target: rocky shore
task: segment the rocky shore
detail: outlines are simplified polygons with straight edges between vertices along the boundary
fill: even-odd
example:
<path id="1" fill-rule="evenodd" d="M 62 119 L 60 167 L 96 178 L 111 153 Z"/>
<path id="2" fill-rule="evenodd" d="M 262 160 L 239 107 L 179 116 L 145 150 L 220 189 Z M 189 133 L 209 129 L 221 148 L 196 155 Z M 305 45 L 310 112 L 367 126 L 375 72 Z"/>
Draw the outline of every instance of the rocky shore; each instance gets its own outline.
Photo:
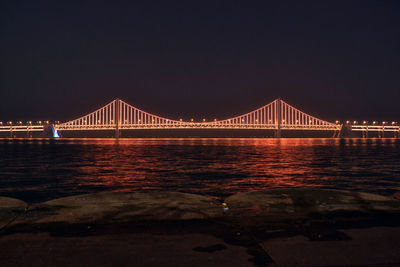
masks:
<path id="1" fill-rule="evenodd" d="M 358 192 L 316 189 L 275 189 L 249 192 L 230 196 L 224 202 L 198 195 L 173 192 L 108 192 L 67 197 L 30 205 L 20 200 L 0 196 L 0 266 L 8 266 L 189 266 L 286 266 L 305 265 L 332 266 L 343 265 L 400 266 L 400 199 Z"/>

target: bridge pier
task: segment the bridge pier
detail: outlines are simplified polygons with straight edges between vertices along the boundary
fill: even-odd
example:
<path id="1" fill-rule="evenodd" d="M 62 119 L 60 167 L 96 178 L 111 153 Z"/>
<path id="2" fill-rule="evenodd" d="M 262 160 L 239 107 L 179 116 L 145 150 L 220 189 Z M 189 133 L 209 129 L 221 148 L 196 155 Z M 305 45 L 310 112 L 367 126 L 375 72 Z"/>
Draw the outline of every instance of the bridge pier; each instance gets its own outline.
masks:
<path id="1" fill-rule="evenodd" d="M 364 131 L 362 131 L 362 137 L 364 138 L 368 138 L 368 130 L 367 129 Z"/>
<path id="2" fill-rule="evenodd" d="M 279 127 L 275 132 L 275 138 L 281 138 L 281 130 Z"/>
<path id="3" fill-rule="evenodd" d="M 32 131 L 31 127 L 28 126 L 27 129 L 27 138 L 32 138 Z"/>

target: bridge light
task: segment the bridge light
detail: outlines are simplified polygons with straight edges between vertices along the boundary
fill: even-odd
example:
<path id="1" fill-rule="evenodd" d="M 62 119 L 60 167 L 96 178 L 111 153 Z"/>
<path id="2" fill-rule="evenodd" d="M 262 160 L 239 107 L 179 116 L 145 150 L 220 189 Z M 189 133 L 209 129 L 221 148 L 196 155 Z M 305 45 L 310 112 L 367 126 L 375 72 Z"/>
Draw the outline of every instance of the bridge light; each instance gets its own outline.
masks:
<path id="1" fill-rule="evenodd" d="M 183 121 L 181 117 L 179 120 L 181 123 Z"/>
<path id="2" fill-rule="evenodd" d="M 206 121 L 204 117 L 202 121 L 205 122 Z"/>
<path id="3" fill-rule="evenodd" d="M 353 121 L 353 124 L 357 124 L 357 121 Z"/>
<path id="4" fill-rule="evenodd" d="M 195 119 L 191 118 L 191 122 L 195 121 L 193 120 Z"/>
<path id="5" fill-rule="evenodd" d="M 0 122 L 0 125 L 3 125 L 3 122 Z"/>
<path id="6" fill-rule="evenodd" d="M 385 125 L 386 123 L 387 122 L 383 121 L 382 124 Z"/>
<path id="7" fill-rule="evenodd" d="M 363 121 L 363 124 L 367 124 L 367 121 Z"/>
<path id="8" fill-rule="evenodd" d="M 37 122 L 39 125 L 42 124 L 42 121 L 37 121 Z"/>
<path id="9" fill-rule="evenodd" d="M 346 124 L 349 124 L 350 122 L 351 121 L 346 121 Z"/>
<path id="10" fill-rule="evenodd" d="M 11 125 L 12 125 L 12 121 L 9 121 L 8 124 Z"/>
<path id="11" fill-rule="evenodd" d="M 394 121 L 393 120 L 392 125 L 395 125 L 397 123 Z"/>
<path id="12" fill-rule="evenodd" d="M 46 124 L 49 124 L 49 121 L 45 121 Z"/>
<path id="13" fill-rule="evenodd" d="M 374 126 L 377 122 L 375 121 L 373 121 Z"/>
<path id="14" fill-rule="evenodd" d="M 339 124 L 341 122 L 338 120 L 336 120 L 336 124 Z"/>
<path id="15" fill-rule="evenodd" d="M 215 123 L 217 120 L 218 119 L 214 119 Z"/>
<path id="16" fill-rule="evenodd" d="M 19 121 L 18 124 L 22 125 L 22 121 Z"/>
<path id="17" fill-rule="evenodd" d="M 28 121 L 28 124 L 31 125 L 32 123 L 32 121 Z"/>

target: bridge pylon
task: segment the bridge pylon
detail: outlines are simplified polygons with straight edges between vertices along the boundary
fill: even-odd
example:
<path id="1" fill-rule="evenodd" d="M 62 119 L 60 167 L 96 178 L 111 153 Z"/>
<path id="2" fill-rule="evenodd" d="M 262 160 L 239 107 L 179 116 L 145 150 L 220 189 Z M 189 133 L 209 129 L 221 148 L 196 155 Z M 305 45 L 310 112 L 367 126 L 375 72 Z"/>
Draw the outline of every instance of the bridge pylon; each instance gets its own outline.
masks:
<path id="1" fill-rule="evenodd" d="M 120 101 L 121 100 L 117 99 L 115 101 L 115 138 L 117 138 L 117 140 L 120 136 L 119 126 L 120 124 Z"/>
<path id="2" fill-rule="evenodd" d="M 276 126 L 275 137 L 277 138 L 281 138 L 281 127 L 282 113 L 281 115 L 282 108 L 281 99 L 279 98 L 277 99 L 276 108 Z"/>

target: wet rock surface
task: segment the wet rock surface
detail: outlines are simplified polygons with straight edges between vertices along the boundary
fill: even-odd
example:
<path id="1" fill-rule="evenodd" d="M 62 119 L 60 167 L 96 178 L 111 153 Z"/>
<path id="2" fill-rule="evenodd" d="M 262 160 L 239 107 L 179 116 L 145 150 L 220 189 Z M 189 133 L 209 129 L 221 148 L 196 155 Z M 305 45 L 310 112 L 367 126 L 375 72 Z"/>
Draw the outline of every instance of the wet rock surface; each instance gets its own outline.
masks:
<path id="1" fill-rule="evenodd" d="M 359 192 L 342 191 L 338 190 L 308 189 L 272 189 L 274 190 L 255 191 L 233 195 L 225 200 L 231 208 L 232 212 L 242 215 L 253 216 L 261 216 L 265 215 L 275 219 L 286 218 L 296 218 L 309 216 L 310 214 L 335 212 L 338 211 L 348 211 L 365 212 L 365 213 L 382 211 L 387 212 L 400 212 L 399 200 L 389 197 Z"/>
<path id="2" fill-rule="evenodd" d="M 16 201 L 11 210 L 18 206 L 19 213 L 15 213 L 0 232 L 0 265 L 24 265 L 24 260 L 18 255 L 25 255 L 26 259 L 35 255 L 41 255 L 36 265 L 65 265 L 78 264 L 78 257 L 59 261 L 63 251 L 91 258 L 83 262 L 89 265 L 130 265 L 134 259 L 137 266 L 158 266 L 162 265 L 187 266 L 228 266 L 311 265 L 327 265 L 375 264 L 400 264 L 398 249 L 400 245 L 400 199 L 364 193 L 334 190 L 306 189 L 275 189 L 236 194 L 225 199 L 225 203 L 203 196 L 172 192 L 110 192 L 66 197 L 32 205 L 27 208 L 25 203 Z M 113 248 L 96 259 L 94 255 L 98 245 Z"/>
<path id="3" fill-rule="evenodd" d="M 281 224 L 286 222 L 292 224 L 298 222 L 302 224 L 308 223 L 311 221 L 334 222 L 349 222 L 353 221 L 356 223 L 362 220 L 369 220 L 374 218 L 397 217 L 400 213 L 400 200 L 394 198 L 365 193 L 335 190 L 309 189 L 274 189 L 272 190 L 254 191 L 234 195 L 229 197 L 225 200 L 229 207 L 230 215 L 244 225 L 257 228 L 266 223 L 269 225 L 276 223 Z"/>
<path id="4" fill-rule="evenodd" d="M 91 222 L 99 224 L 119 222 L 147 220 L 175 220 L 204 219 L 210 217 L 217 217 L 222 215 L 219 202 L 199 195 L 171 192 L 108 192 L 82 195 L 61 198 L 33 205 L 28 208 L 27 212 L 18 218 L 13 224 L 24 224 L 63 223 L 78 224 Z"/>

